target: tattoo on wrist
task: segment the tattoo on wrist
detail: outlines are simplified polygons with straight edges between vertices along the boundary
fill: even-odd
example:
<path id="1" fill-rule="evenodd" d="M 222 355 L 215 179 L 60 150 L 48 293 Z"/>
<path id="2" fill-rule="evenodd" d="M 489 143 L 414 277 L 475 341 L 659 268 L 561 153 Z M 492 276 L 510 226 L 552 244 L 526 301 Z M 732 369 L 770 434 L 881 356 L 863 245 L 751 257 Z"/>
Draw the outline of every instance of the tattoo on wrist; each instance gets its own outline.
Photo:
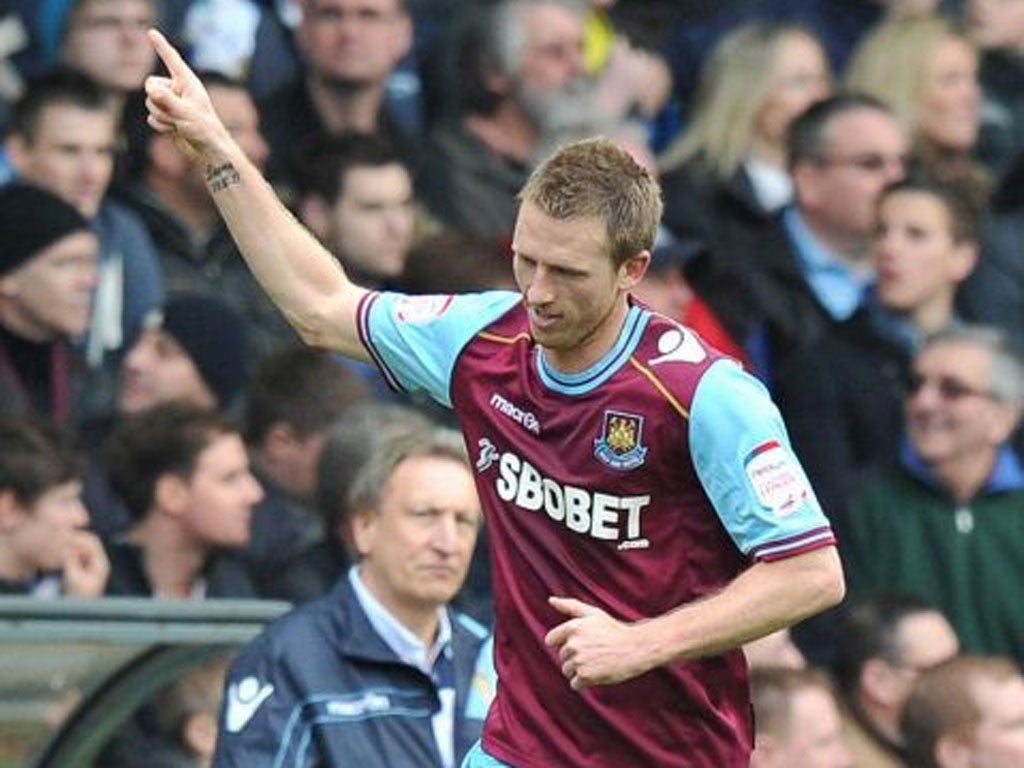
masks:
<path id="1" fill-rule="evenodd" d="M 225 190 L 239 183 L 240 183 L 240 175 L 234 166 L 229 162 L 218 165 L 212 165 L 206 168 L 205 179 L 211 191 L 215 193 Z"/>

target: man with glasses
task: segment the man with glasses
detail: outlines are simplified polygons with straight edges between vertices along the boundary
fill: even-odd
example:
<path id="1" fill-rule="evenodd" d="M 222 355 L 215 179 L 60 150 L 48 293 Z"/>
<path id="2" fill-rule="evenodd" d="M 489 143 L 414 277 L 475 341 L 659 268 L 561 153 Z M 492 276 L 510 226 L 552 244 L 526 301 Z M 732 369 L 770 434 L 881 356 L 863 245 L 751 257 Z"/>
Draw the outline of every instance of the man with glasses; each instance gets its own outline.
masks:
<path id="1" fill-rule="evenodd" d="M 1001 332 L 987 327 L 962 325 L 928 336 L 913 362 L 905 403 L 908 438 L 896 467 L 866 484 L 851 506 L 845 543 L 852 591 L 860 596 L 894 588 L 924 598 L 943 611 L 969 651 L 1024 657 L 1024 614 L 1020 609 L 1019 586 L 1024 576 L 1024 468 L 1008 442 L 1019 420 L 1024 399 L 1024 363 Z"/>
<path id="2" fill-rule="evenodd" d="M 876 227 L 876 202 L 883 188 L 903 176 L 908 143 L 904 132 L 888 107 L 867 96 L 847 94 L 831 97 L 810 107 L 790 125 L 787 143 L 788 167 L 794 184 L 794 202 L 759 232 L 727 234 L 725 242 L 711 243 L 709 257 L 695 260 L 687 272 L 696 290 L 729 325 L 733 336 L 745 342 L 764 379 L 771 379 L 784 368 L 789 355 L 825 336 L 835 324 L 851 318 L 874 271 L 866 258 L 869 241 Z"/>
<path id="3" fill-rule="evenodd" d="M 412 21 L 402 0 L 304 0 L 302 21 L 296 31 L 296 42 L 305 64 L 301 77 L 277 90 L 259 104 L 260 120 L 271 151 L 267 174 L 272 183 L 291 190 L 301 152 L 314 140 L 351 131 L 380 134 L 397 144 L 403 157 L 411 155 L 415 138 L 389 109 L 385 98 L 388 78 L 412 47 Z"/>

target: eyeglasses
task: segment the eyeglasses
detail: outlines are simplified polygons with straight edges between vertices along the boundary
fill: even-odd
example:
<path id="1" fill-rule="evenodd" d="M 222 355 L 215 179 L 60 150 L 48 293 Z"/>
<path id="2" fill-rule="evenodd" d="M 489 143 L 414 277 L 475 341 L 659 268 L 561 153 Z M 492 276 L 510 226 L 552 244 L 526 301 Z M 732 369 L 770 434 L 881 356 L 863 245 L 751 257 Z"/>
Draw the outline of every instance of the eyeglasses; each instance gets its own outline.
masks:
<path id="1" fill-rule="evenodd" d="M 933 384 L 940 398 L 947 401 L 955 401 L 970 397 L 976 397 L 993 400 L 997 398 L 996 394 L 990 390 L 981 390 L 950 376 L 927 377 L 917 373 L 911 373 L 906 382 L 905 390 L 908 397 L 913 397 L 917 395 L 929 384 Z"/>
<path id="2" fill-rule="evenodd" d="M 816 163 L 825 166 L 842 166 L 853 167 L 869 173 L 877 173 L 894 166 L 902 171 L 907 167 L 909 160 L 908 155 L 888 155 L 880 153 L 864 153 L 845 157 L 841 156 L 823 156 L 815 158 Z"/>

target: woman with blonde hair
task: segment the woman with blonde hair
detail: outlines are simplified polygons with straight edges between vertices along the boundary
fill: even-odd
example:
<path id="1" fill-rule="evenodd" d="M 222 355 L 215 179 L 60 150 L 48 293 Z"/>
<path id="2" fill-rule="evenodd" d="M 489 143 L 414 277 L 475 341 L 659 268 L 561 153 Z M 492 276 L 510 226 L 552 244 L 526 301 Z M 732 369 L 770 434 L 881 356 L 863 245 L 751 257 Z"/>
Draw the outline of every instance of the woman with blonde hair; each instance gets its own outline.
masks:
<path id="1" fill-rule="evenodd" d="M 869 94 L 885 102 L 903 121 L 914 141 L 914 160 L 933 177 L 967 185 L 979 205 L 985 203 L 990 185 L 987 175 L 972 159 L 980 124 L 981 93 L 978 80 L 978 55 L 973 42 L 951 21 L 937 15 L 891 20 L 879 26 L 862 41 L 853 55 L 846 77 L 847 88 Z"/>
<path id="2" fill-rule="evenodd" d="M 665 151 L 660 163 L 663 174 L 666 225 L 678 236 L 707 242 L 709 223 L 761 222 L 789 202 L 792 191 L 785 160 L 785 138 L 789 123 L 809 106 L 831 94 L 831 75 L 820 41 L 809 31 L 797 25 L 756 22 L 739 27 L 720 41 L 703 69 L 691 120 L 685 133 Z"/>

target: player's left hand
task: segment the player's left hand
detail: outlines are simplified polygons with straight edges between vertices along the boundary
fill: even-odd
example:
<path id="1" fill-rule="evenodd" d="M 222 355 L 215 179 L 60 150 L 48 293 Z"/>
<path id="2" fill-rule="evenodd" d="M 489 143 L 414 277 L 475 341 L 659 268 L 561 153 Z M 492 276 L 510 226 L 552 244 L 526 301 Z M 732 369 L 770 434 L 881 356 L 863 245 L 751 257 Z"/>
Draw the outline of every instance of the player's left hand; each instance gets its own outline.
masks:
<path id="1" fill-rule="evenodd" d="M 574 690 L 581 690 L 590 686 L 615 684 L 638 676 L 651 668 L 644 655 L 638 638 L 637 625 L 616 620 L 600 608 L 570 598 L 550 597 L 549 604 L 559 612 L 571 618 L 552 629 L 545 638 L 546 644 L 557 651 L 563 673 Z"/>

